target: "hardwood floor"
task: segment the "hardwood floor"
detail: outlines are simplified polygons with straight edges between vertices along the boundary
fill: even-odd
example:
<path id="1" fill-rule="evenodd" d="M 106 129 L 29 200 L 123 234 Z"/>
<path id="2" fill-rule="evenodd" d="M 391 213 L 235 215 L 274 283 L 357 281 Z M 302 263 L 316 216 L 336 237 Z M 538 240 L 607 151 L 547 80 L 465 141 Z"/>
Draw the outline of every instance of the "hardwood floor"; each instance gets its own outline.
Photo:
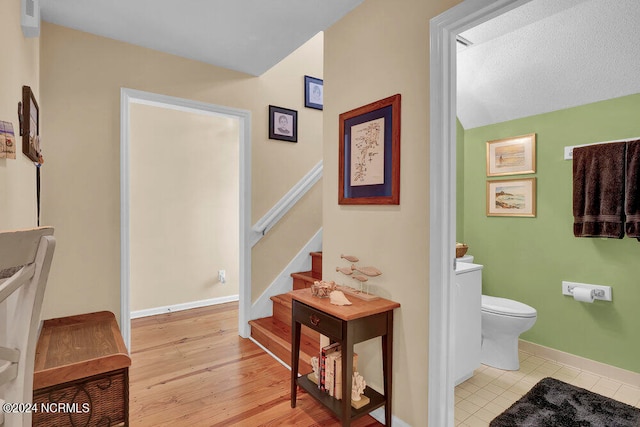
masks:
<path id="1" fill-rule="evenodd" d="M 130 425 L 134 427 L 147 426 L 249 426 L 339 426 L 340 422 L 335 416 L 307 394 L 299 390 L 296 409 L 290 408 L 290 371 L 275 360 L 250 340 L 238 337 L 237 327 L 237 302 L 209 307 L 201 308 L 132 320 L 132 331 L 130 381 Z M 352 423 L 354 427 L 383 426 L 368 415 Z"/>

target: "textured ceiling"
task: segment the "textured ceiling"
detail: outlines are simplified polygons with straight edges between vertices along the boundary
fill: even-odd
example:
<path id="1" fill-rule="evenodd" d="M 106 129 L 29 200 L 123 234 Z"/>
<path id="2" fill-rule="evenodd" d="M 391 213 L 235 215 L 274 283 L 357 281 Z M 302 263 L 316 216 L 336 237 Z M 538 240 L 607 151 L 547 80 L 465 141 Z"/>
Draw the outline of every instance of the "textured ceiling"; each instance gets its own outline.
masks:
<path id="1" fill-rule="evenodd" d="M 471 41 L 473 45 L 458 52 L 457 101 L 458 116 L 464 128 L 468 129 L 640 92 L 640 0 L 534 0 L 525 5 L 495 19 L 465 32 L 460 35 Z"/>
<path id="2" fill-rule="evenodd" d="M 41 0 L 41 18 L 48 22 L 153 49 L 254 75 L 261 75 L 319 32 L 327 28 L 364 0 L 172 0 Z"/>

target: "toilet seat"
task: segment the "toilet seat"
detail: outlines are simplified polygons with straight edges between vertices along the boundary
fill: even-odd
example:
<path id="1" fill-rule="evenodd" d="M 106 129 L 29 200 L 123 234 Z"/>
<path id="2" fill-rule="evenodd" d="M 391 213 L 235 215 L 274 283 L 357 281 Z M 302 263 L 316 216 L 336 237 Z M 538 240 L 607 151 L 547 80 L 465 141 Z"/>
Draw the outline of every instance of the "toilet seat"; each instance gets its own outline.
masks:
<path id="1" fill-rule="evenodd" d="M 481 303 L 483 312 L 491 313 L 504 316 L 524 318 L 532 318 L 537 316 L 537 311 L 532 307 L 520 302 L 504 298 L 482 295 L 482 301 Z"/>

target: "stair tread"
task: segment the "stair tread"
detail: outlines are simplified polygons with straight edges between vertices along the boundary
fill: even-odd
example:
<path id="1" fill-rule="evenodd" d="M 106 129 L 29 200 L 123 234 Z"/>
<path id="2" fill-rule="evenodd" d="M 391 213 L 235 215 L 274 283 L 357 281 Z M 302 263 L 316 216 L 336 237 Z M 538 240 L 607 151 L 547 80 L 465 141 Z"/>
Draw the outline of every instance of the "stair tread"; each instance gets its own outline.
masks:
<path id="1" fill-rule="evenodd" d="M 268 317 L 249 321 L 250 325 L 258 327 L 267 332 L 270 337 L 281 346 L 286 348 L 291 352 L 291 330 L 290 326 L 272 317 Z M 304 335 L 301 335 L 300 351 L 310 358 L 317 355 L 319 351 L 319 343 L 313 341 Z"/>
<path id="2" fill-rule="evenodd" d="M 317 274 L 316 274 L 312 271 L 307 271 L 305 272 L 301 272 L 291 273 L 291 277 L 296 278 L 298 278 L 304 280 L 308 282 L 313 282 L 319 280 L 321 280 L 321 277 Z"/>
<path id="3" fill-rule="evenodd" d="M 281 294 L 270 297 L 273 307 L 273 317 L 278 320 L 289 325 L 291 324 L 292 296 L 288 294 Z M 320 339 L 320 335 L 319 332 L 313 330 L 304 325 L 302 327 L 302 334 L 319 343 Z"/>
<path id="4" fill-rule="evenodd" d="M 293 299 L 291 295 L 287 293 L 283 294 L 282 294 L 271 296 L 270 298 L 273 302 L 278 303 L 287 307 L 287 308 L 291 308 L 292 306 L 292 299 Z"/>

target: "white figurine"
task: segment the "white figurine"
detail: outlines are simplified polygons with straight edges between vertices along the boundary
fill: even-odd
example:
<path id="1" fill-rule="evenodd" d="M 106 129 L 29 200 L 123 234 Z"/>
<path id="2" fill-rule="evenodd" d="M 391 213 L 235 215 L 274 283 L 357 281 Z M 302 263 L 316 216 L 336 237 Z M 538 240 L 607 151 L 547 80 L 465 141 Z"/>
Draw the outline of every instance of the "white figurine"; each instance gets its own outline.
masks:
<path id="1" fill-rule="evenodd" d="M 313 372 L 316 376 L 316 378 L 319 378 L 319 358 L 317 357 L 312 357 L 311 360 L 311 364 Z"/>
<path id="2" fill-rule="evenodd" d="M 351 399 L 356 402 L 361 400 L 361 395 L 364 391 L 366 387 L 366 383 L 364 379 L 358 372 L 354 372 L 352 382 L 352 392 Z"/>

